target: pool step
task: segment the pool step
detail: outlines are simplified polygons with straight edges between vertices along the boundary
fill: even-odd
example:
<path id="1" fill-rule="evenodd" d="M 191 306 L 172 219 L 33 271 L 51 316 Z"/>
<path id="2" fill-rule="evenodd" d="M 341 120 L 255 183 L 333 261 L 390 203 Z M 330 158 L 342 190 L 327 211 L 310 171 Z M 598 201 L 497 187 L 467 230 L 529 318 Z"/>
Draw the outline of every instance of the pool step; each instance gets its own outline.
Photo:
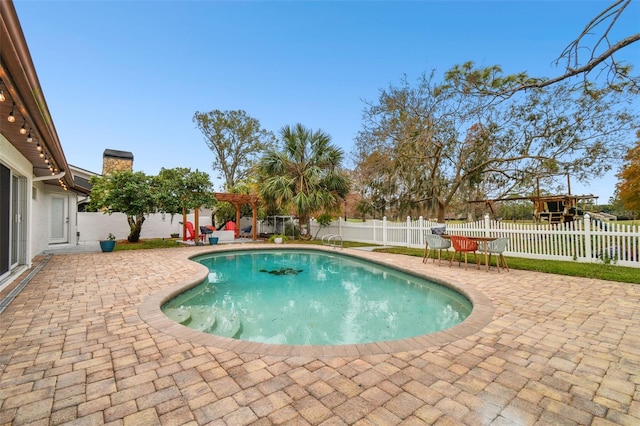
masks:
<path id="1" fill-rule="evenodd" d="M 238 315 L 227 310 L 219 309 L 213 309 L 205 305 L 195 305 L 191 306 L 169 307 L 163 309 L 163 312 L 172 320 L 180 324 L 199 331 L 236 339 L 242 331 L 242 324 Z"/>
<path id="2" fill-rule="evenodd" d="M 225 337 L 234 338 L 238 337 L 242 330 L 242 324 L 238 315 L 229 311 L 225 310 L 218 310 L 216 313 L 216 321 L 215 326 L 210 332 L 217 335 Z"/>
<path id="3" fill-rule="evenodd" d="M 182 307 L 173 307 L 171 308 L 165 308 L 163 311 L 167 317 L 176 322 L 183 325 L 187 324 L 191 319 L 191 314 L 189 310 Z"/>
<path id="4" fill-rule="evenodd" d="M 191 315 L 191 319 L 188 323 L 184 324 L 190 328 L 203 332 L 210 332 L 214 327 L 217 319 L 216 316 L 216 312 L 212 311 L 210 307 L 203 305 L 195 305 L 187 307 L 190 311 Z"/>

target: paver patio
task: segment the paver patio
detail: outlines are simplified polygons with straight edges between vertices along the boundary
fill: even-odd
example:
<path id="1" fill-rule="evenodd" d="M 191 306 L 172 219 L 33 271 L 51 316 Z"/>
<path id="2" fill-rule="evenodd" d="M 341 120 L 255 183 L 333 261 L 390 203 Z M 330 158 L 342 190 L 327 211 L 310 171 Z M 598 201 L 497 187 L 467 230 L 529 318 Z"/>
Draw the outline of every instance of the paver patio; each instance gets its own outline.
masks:
<path id="1" fill-rule="evenodd" d="M 195 425 L 296 424 L 304 425 L 489 424 L 640 424 L 640 286 L 636 285 L 513 270 L 509 273 L 424 264 L 420 258 L 349 250 L 343 252 L 409 269 L 485 295 L 487 321 L 473 324 L 470 333 L 454 331 L 440 340 L 423 339 L 424 347 L 399 342 L 381 346 L 389 351 L 354 346 L 337 353 L 310 354 L 295 348 L 286 354 L 272 353 L 263 346 L 212 340 L 180 332 L 181 328 L 161 329 L 162 319 L 153 313 L 153 298 L 167 289 L 187 285 L 204 276 L 203 267 L 189 260 L 189 256 L 225 247 L 206 247 L 57 255 L 43 258 L 44 266 L 0 316 L 0 425 L 112 424 L 117 425 L 191 424 Z"/>

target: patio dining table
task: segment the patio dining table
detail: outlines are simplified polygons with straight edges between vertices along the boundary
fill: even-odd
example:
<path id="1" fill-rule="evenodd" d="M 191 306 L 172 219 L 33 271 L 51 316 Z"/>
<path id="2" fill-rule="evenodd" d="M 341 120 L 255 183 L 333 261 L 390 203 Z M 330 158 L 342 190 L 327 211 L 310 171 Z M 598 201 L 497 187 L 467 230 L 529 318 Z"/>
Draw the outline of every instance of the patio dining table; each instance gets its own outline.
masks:
<path id="1" fill-rule="evenodd" d="M 493 241 L 497 239 L 497 237 L 472 236 L 464 235 L 460 235 L 473 241 L 477 243 Z M 486 270 L 489 271 L 488 245 L 484 243 L 484 254 Z M 442 234 L 441 236 L 446 239 L 450 239 L 451 234 Z"/>

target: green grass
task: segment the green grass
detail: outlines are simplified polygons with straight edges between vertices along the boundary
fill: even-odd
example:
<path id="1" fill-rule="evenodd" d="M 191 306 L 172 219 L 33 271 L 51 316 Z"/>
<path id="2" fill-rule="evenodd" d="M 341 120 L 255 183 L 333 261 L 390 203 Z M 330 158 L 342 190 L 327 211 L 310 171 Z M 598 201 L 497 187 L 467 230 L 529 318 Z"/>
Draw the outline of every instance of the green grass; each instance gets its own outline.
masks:
<path id="1" fill-rule="evenodd" d="M 505 256 L 510 269 L 514 269 L 536 271 L 578 277 L 593 278 L 620 282 L 640 284 L 640 269 L 601 263 L 582 263 L 566 261 L 531 259 Z M 375 251 L 389 253 L 406 255 L 419 257 L 423 257 L 424 250 L 415 248 L 392 247 L 376 249 Z M 447 252 L 443 252 L 443 259 L 448 262 L 451 254 Z M 473 253 L 469 257 L 468 262 L 475 263 L 475 259 Z M 484 255 L 482 255 L 481 263 L 484 263 Z"/>
<path id="2" fill-rule="evenodd" d="M 148 249 L 163 248 L 172 248 L 181 247 L 180 239 L 171 239 L 168 238 L 164 239 L 142 239 L 137 243 L 131 243 L 126 240 L 118 240 L 115 247 L 114 251 Z M 322 245 L 321 239 L 308 241 L 296 240 L 289 240 L 284 244 L 299 244 Z M 373 246 L 372 244 L 355 242 L 345 241 L 343 246 L 346 248 Z"/>
<path id="3" fill-rule="evenodd" d="M 118 240 L 114 249 L 114 251 L 134 250 L 143 249 L 168 248 L 174 248 L 182 246 L 178 243 L 179 239 L 163 239 L 157 238 L 159 239 L 142 239 L 136 243 L 131 243 L 126 240 Z"/>
<path id="4" fill-rule="evenodd" d="M 640 284 L 640 269 L 601 263 L 582 263 L 565 261 L 532 259 L 512 257 L 507 257 L 509 268 L 514 269 L 536 271 L 570 276 L 601 279 L 620 282 Z M 177 239 L 145 239 L 137 243 L 130 243 L 125 240 L 116 243 L 115 251 L 162 248 L 172 248 L 181 247 Z M 375 252 L 381 252 L 413 256 L 422 258 L 424 253 L 423 249 L 398 247 L 376 248 Z M 322 245 L 322 241 L 318 239 L 312 241 L 290 240 L 285 245 L 301 244 L 314 245 Z M 372 244 L 344 241 L 344 248 L 375 246 Z M 443 251 L 443 260 L 448 262 L 451 254 Z M 469 263 L 475 263 L 475 259 L 472 253 L 469 257 Z"/>

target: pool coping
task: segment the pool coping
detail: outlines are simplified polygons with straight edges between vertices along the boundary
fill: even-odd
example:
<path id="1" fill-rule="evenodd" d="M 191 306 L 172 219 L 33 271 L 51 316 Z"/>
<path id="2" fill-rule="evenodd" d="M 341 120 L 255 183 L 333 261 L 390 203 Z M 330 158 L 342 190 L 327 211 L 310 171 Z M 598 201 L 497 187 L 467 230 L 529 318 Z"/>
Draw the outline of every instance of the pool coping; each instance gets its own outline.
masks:
<path id="1" fill-rule="evenodd" d="M 163 304 L 179 294 L 201 283 L 207 276 L 209 272 L 205 266 L 199 264 L 199 271 L 190 278 L 183 280 L 149 296 L 140 305 L 138 311 L 140 316 L 149 326 L 162 332 L 193 343 L 238 352 L 287 357 L 357 357 L 365 355 L 386 354 L 419 350 L 434 346 L 440 346 L 467 337 L 480 331 L 492 320 L 495 310 L 493 303 L 484 293 L 464 283 L 409 269 L 393 263 L 392 259 L 373 259 L 364 252 L 355 250 L 341 250 L 342 255 L 363 259 L 387 267 L 433 281 L 458 292 L 468 298 L 473 307 L 471 314 L 461 323 L 453 327 L 433 333 L 403 339 L 357 344 L 331 345 L 287 345 L 260 343 L 229 338 L 201 332 L 182 325 L 168 318 L 160 309 Z M 323 246 L 301 246 L 289 247 L 278 245 L 264 245 L 258 246 L 241 246 L 217 247 L 209 251 L 204 251 L 186 256 L 186 260 L 194 262 L 194 258 L 213 253 L 254 250 L 304 250 L 336 252 L 336 249 Z"/>

